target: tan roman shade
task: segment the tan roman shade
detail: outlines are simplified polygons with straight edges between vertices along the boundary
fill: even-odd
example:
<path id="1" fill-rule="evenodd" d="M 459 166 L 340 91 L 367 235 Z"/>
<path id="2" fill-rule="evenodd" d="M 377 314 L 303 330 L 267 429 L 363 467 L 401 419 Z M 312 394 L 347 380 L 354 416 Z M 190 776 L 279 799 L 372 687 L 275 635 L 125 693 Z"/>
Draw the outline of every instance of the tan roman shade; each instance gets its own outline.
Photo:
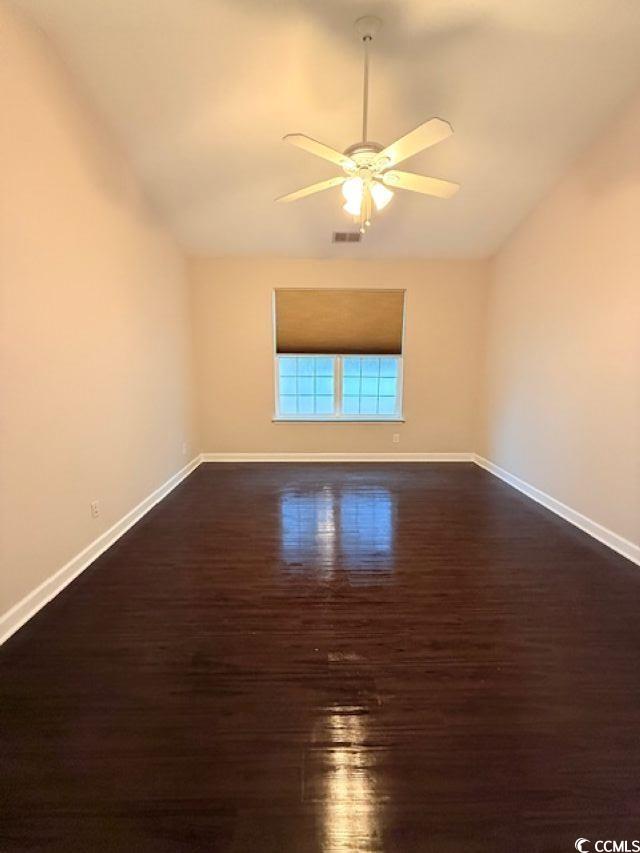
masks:
<path id="1" fill-rule="evenodd" d="M 404 302 L 404 290 L 360 289 L 277 289 L 275 293 L 276 353 L 373 354 L 402 354 Z"/>

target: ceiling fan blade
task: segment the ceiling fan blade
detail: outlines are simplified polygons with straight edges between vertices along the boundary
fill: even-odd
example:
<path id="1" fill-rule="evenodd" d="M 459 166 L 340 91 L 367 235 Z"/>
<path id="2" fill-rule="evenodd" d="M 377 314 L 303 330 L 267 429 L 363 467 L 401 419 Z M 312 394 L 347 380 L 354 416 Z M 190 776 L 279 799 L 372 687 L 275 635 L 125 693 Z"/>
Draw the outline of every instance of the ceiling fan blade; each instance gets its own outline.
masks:
<path id="1" fill-rule="evenodd" d="M 384 184 L 390 187 L 408 190 L 442 198 L 450 198 L 459 190 L 460 185 L 456 183 L 445 180 L 397 170 L 392 170 L 384 173 L 381 177 Z"/>
<path id="2" fill-rule="evenodd" d="M 408 133 L 381 151 L 377 158 L 377 162 L 382 163 L 382 168 L 388 168 L 449 137 L 453 132 L 451 125 L 446 121 L 439 118 L 432 118 Z"/>
<path id="3" fill-rule="evenodd" d="M 291 202 L 315 193 L 340 185 L 347 179 L 346 176 L 338 176 L 327 180 L 310 185 L 298 190 L 277 198 L 275 201 L 280 202 Z"/>
<path id="4" fill-rule="evenodd" d="M 352 170 L 356 168 L 356 164 L 350 158 L 338 151 L 303 134 L 289 134 L 283 137 L 283 141 L 287 142 L 335 164 L 346 170 Z"/>

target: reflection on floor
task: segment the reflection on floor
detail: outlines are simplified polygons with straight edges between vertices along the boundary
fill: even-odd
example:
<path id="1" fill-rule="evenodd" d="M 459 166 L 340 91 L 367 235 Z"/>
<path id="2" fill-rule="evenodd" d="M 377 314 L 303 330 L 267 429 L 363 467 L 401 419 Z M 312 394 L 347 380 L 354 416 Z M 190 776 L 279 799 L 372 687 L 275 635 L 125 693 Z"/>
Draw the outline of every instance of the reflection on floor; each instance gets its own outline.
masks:
<path id="1" fill-rule="evenodd" d="M 376 781 L 375 752 L 367 748 L 367 710 L 357 705 L 332 708 L 321 724 L 326 729 L 329 740 L 326 750 L 326 767 L 324 773 L 327 788 L 324 795 L 323 834 L 323 849 L 337 853 L 379 849 L 382 839 L 378 820 L 379 810 L 377 805 L 379 797 L 375 789 Z"/>
<path id="2" fill-rule="evenodd" d="M 303 571 L 315 570 L 327 577 L 338 571 L 346 572 L 350 583 L 367 583 L 374 582 L 393 570 L 393 519 L 394 509 L 393 496 L 387 489 L 368 486 L 336 490 L 328 485 L 309 494 L 292 491 L 283 493 L 280 498 L 280 514 L 282 553 L 282 562 L 292 570 Z"/>

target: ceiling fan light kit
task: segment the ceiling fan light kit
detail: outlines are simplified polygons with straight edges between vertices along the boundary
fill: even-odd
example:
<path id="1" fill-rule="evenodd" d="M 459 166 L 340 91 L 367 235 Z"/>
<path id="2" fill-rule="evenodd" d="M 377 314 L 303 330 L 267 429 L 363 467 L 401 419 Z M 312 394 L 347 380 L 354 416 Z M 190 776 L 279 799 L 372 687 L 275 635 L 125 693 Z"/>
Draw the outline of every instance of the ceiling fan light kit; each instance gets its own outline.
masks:
<path id="1" fill-rule="evenodd" d="M 316 183 L 278 198 L 277 202 L 290 202 L 333 187 L 341 186 L 344 199 L 343 209 L 359 223 L 360 234 L 364 234 L 370 224 L 374 213 L 383 210 L 393 198 L 395 189 L 408 190 L 442 198 L 450 198 L 459 188 L 458 183 L 397 170 L 392 167 L 425 149 L 449 137 L 453 132 L 450 124 L 439 118 L 431 118 L 393 143 L 385 147 L 368 139 L 369 51 L 369 46 L 382 25 L 381 19 L 373 16 L 364 16 L 355 21 L 355 28 L 364 45 L 363 103 L 362 140 L 350 146 L 342 153 L 303 134 L 287 134 L 282 140 L 337 165 L 344 172 L 340 176 Z"/>

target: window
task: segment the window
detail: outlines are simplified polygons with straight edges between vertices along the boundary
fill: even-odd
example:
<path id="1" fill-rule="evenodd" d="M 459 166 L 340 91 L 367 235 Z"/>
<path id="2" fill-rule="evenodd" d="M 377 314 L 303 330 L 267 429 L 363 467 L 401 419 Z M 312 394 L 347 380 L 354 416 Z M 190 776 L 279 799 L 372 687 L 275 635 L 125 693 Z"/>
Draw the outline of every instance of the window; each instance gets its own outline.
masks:
<path id="1" fill-rule="evenodd" d="M 391 417 L 398 414 L 398 369 L 399 361 L 398 357 L 380 356 L 343 357 L 342 366 L 342 410 L 345 415 L 375 415 Z"/>
<path id="2" fill-rule="evenodd" d="M 402 418 L 401 396 L 402 378 L 402 360 L 400 356 L 378 355 L 288 355 L 276 355 L 276 418 L 286 420 L 398 420 Z"/>
<path id="3" fill-rule="evenodd" d="M 335 371 L 336 359 L 332 356 L 325 357 L 303 356 L 284 356 L 279 358 L 279 414 L 285 416 L 319 415 L 326 416 L 333 416 L 335 412 Z"/>
<path id="4" fill-rule="evenodd" d="M 402 421 L 402 391 L 405 291 L 401 289 L 372 288 L 276 288 L 273 295 L 275 374 L 275 419 L 307 421 Z"/>

